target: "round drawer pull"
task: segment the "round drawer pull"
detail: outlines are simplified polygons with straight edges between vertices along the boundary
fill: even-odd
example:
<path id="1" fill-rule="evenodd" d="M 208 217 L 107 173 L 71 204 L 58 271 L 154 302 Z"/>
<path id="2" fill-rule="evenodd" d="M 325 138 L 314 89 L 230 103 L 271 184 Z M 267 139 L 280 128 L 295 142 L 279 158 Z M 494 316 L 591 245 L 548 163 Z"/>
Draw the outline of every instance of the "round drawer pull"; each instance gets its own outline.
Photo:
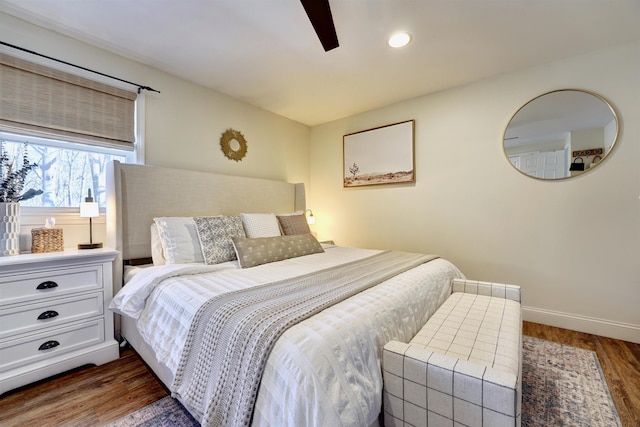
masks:
<path id="1" fill-rule="evenodd" d="M 53 310 L 49 310 L 42 313 L 38 316 L 38 320 L 50 319 L 59 315 L 59 313 Z"/>
<path id="2" fill-rule="evenodd" d="M 61 344 L 57 341 L 53 340 L 45 342 L 41 345 L 40 346 L 38 350 L 42 351 L 54 348 L 60 345 Z"/>
<path id="3" fill-rule="evenodd" d="M 41 290 L 54 288 L 58 287 L 58 284 L 56 282 L 52 281 L 46 281 L 39 284 L 36 289 Z"/>

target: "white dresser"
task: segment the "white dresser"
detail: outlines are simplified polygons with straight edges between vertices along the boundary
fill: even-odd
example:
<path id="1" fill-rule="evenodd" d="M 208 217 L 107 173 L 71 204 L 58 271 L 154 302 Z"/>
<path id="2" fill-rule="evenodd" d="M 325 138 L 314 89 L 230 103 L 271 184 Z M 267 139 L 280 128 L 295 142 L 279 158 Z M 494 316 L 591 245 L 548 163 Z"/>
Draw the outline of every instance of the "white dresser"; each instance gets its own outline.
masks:
<path id="1" fill-rule="evenodd" d="M 0 257 L 0 394 L 20 386 L 87 364 L 101 364 L 119 358 L 119 346 L 114 337 L 113 314 L 107 308 L 112 297 L 113 279 L 113 262 L 118 252 L 110 249 L 93 249 Z"/>

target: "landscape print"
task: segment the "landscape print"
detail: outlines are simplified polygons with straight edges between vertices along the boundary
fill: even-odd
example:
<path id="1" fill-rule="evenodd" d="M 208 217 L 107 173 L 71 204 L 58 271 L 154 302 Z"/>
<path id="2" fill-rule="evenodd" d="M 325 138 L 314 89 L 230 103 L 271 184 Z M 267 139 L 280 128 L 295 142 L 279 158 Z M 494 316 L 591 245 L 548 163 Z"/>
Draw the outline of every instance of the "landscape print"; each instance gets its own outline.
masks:
<path id="1" fill-rule="evenodd" d="M 402 122 L 375 128 L 346 135 L 343 138 L 343 154 L 344 160 L 343 179 L 344 187 L 351 187 L 388 184 L 410 183 L 415 181 L 414 144 L 414 120 Z"/>

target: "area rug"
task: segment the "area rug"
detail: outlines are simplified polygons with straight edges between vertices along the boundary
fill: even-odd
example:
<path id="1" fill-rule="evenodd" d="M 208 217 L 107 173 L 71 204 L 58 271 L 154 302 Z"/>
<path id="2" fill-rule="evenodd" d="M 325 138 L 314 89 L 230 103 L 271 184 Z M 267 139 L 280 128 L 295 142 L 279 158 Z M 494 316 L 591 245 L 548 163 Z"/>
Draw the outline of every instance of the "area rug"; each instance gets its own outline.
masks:
<path id="1" fill-rule="evenodd" d="M 540 426 L 612 427 L 622 426 L 595 352 L 570 346 L 525 336 L 523 344 L 523 382 L 522 425 L 527 427 Z"/>
<path id="2" fill-rule="evenodd" d="M 129 427 L 133 426 L 140 427 L 171 427 L 198 426 L 200 425 L 180 403 L 169 395 L 108 425 L 107 427 Z"/>
<path id="3" fill-rule="evenodd" d="M 554 426 L 577 427 L 621 427 L 620 421 L 595 352 L 531 337 L 525 336 L 523 346 L 523 382 L 522 427 L 543 427 Z M 156 427 L 178 427 L 199 425 L 178 401 L 168 396 L 107 426 L 109 427 L 129 427 L 133 426 Z"/>

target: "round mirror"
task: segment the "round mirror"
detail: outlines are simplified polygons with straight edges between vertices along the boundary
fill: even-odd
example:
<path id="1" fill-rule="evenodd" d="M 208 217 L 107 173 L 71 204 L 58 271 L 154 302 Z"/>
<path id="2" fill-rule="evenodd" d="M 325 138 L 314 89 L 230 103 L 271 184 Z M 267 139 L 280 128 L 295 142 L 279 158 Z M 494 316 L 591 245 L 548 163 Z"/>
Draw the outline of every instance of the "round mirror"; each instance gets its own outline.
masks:
<path id="1" fill-rule="evenodd" d="M 229 146 L 231 151 L 237 152 L 242 147 L 239 141 L 235 139 L 233 139 L 229 141 Z"/>
<path id="2" fill-rule="evenodd" d="M 595 94 L 579 90 L 557 90 L 538 96 L 521 107 L 511 119 L 504 133 L 504 151 L 511 164 L 522 173 L 540 179 L 564 179 L 582 174 L 600 164 L 614 146 L 618 133 L 618 120 L 613 109 L 605 99 Z"/>

